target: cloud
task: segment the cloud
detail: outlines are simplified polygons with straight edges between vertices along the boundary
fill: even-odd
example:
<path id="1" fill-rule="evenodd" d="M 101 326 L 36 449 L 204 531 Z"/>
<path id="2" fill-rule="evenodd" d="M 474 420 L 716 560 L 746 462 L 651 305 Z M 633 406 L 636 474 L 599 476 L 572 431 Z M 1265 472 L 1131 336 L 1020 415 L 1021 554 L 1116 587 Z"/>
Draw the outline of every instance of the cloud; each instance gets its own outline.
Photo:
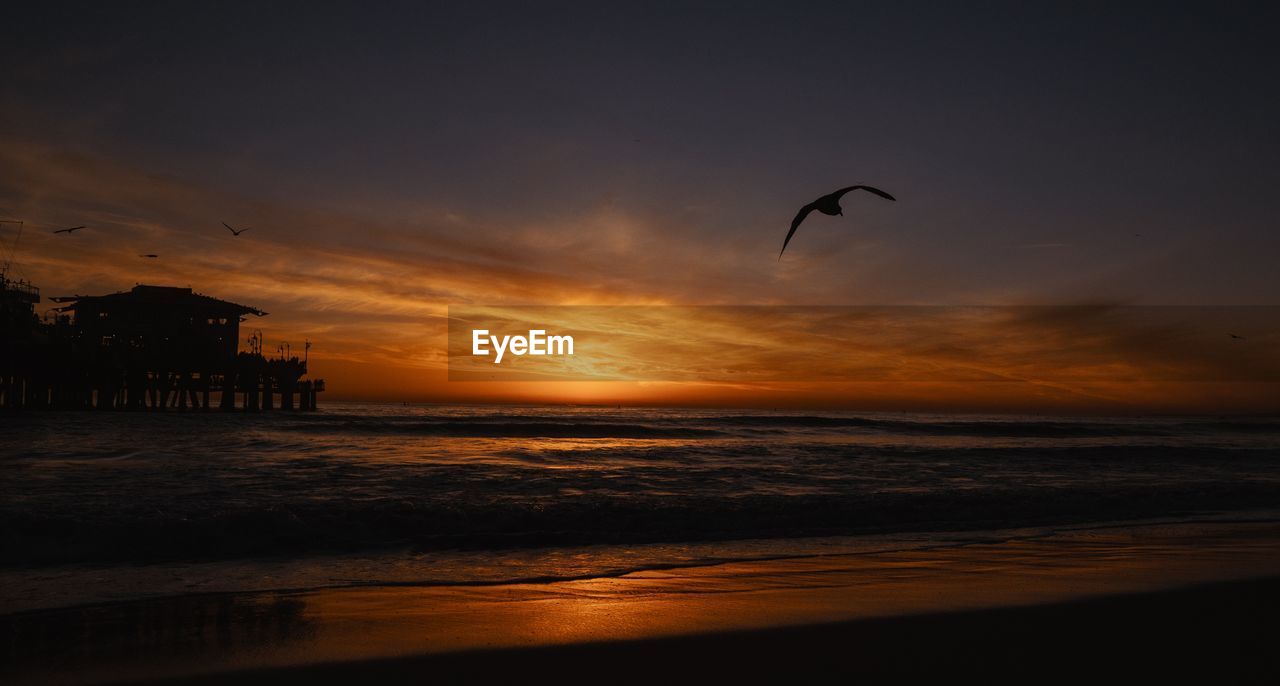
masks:
<path id="1" fill-rule="evenodd" d="M 1244 382 L 1274 373 L 1275 332 L 1265 313 L 1219 310 L 1188 313 L 1195 325 L 1110 301 L 1069 308 L 939 309 L 928 315 L 895 308 L 783 310 L 764 307 L 729 307 L 718 311 L 654 307 L 659 319 L 634 326 L 615 321 L 577 322 L 614 340 L 607 355 L 589 361 L 596 369 L 632 379 L 624 383 L 448 383 L 445 370 L 448 306 L 641 305 L 831 303 L 893 265 L 893 249 L 854 239 L 777 263 L 771 245 L 758 245 L 754 234 L 701 229 L 708 216 L 686 209 L 645 214 L 611 200 L 523 219 L 428 205 L 390 211 L 338 209 L 286 197 L 262 199 L 88 151 L 7 138 L 0 147 L 0 205 L 28 220 L 17 266 L 48 295 L 92 294 L 124 290 L 137 283 L 184 286 L 271 312 L 250 325 L 262 329 L 269 344 L 313 340 L 313 369 L 338 396 L 445 400 L 612 401 L 740 404 L 754 398 L 766 404 L 926 407 L 945 402 L 957 407 L 1166 407 L 1179 398 L 1207 403 L 1254 395 L 1205 394 L 1205 380 Z M 220 226 L 222 220 L 255 227 L 237 239 Z M 51 226 L 89 225 L 73 236 L 50 234 Z M 715 362 L 698 372 L 673 373 L 683 362 Z M 1248 332 L 1247 345 L 1230 346 L 1225 330 Z M 704 341 L 663 340 L 697 328 Z"/>

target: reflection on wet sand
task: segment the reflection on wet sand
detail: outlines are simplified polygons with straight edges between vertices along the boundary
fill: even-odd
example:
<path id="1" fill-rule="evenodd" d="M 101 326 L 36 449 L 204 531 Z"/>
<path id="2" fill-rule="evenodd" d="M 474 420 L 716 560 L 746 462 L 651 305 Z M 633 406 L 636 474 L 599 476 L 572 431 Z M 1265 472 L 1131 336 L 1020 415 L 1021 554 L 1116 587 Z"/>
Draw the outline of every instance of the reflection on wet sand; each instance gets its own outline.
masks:
<path id="1" fill-rule="evenodd" d="M 45 671 L 51 664 L 82 679 L 102 678 L 119 670 L 130 674 L 137 665 L 146 665 L 160 672 L 201 670 L 253 661 L 252 656 L 275 652 L 285 646 L 303 644 L 316 638 L 316 624 L 308 618 L 307 602 L 303 597 L 272 594 L 242 595 L 214 594 L 176 597 L 25 613 L 0 618 L 0 634 L 3 638 L 4 663 L 18 667 L 18 677 L 25 675 L 47 682 L 50 675 Z"/>
<path id="2" fill-rule="evenodd" d="M 1236 522 L 1083 529 L 996 543 L 730 563 L 561 582 L 478 586 L 362 587 L 279 594 L 189 596 L 11 615 L 0 622 L 9 682 L 82 683 L 109 679 L 215 673 L 230 670 L 423 655 L 496 648 L 529 647 L 680 636 L 1019 605 L 1040 605 L 1090 596 L 1136 593 L 1206 582 L 1280 575 L 1280 524 Z"/>

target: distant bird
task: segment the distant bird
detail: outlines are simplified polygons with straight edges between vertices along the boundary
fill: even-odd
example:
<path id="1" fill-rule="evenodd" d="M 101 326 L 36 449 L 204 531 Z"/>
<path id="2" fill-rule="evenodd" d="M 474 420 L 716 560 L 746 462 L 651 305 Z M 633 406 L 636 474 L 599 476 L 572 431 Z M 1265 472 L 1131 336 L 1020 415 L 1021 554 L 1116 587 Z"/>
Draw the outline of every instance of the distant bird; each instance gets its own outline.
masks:
<path id="1" fill-rule="evenodd" d="M 158 258 L 158 254 L 140 254 L 139 257 L 148 258 Z"/>
<path id="2" fill-rule="evenodd" d="M 250 229 L 252 227 L 248 227 L 238 230 L 233 228 L 225 222 L 222 222 L 223 226 L 227 228 L 233 235 L 238 236 L 242 233 Z"/>
<path id="3" fill-rule="evenodd" d="M 1245 339 L 1245 337 L 1237 335 L 1233 333 L 1229 333 L 1231 334 L 1228 334 L 1232 339 L 1243 340 Z"/>
<path id="4" fill-rule="evenodd" d="M 86 227 L 82 225 L 53 231 L 54 234 L 63 233 L 71 234 L 75 231 L 86 228 Z"/>
<path id="5" fill-rule="evenodd" d="M 894 197 L 883 191 L 873 187 L 862 185 L 854 185 L 839 190 L 819 198 L 813 202 L 801 208 L 792 223 L 779 255 L 780 259 L 791 239 L 799 226 L 812 211 L 816 210 L 824 214 L 834 216 L 838 215 L 842 216 L 842 209 L 839 203 L 842 196 L 853 190 L 864 190 L 891 201 L 897 201 Z"/>

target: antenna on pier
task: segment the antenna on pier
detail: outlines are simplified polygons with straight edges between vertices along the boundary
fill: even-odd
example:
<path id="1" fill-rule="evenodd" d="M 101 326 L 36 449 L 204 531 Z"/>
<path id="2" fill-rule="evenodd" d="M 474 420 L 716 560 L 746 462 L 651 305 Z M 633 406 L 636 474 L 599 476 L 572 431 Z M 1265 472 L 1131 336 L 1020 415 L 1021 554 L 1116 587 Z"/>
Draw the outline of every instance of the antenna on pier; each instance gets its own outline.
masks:
<path id="1" fill-rule="evenodd" d="M 303 363 L 306 364 L 309 359 L 309 350 L 311 346 L 311 342 L 308 337 L 305 341 L 304 354 L 304 358 Z"/>

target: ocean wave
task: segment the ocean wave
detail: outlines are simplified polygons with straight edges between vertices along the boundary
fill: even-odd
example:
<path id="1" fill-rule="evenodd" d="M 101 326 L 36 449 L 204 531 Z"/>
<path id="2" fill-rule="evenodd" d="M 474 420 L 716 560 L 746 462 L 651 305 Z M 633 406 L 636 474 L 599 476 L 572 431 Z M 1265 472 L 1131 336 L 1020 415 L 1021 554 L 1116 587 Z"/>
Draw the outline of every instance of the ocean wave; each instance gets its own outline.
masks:
<path id="1" fill-rule="evenodd" d="M 1244 420 L 1143 422 L 1139 421 L 1103 422 L 1014 419 L 988 420 L 950 420 L 892 419 L 850 416 L 798 415 L 771 414 L 767 415 L 730 415 L 704 418 L 707 423 L 723 426 L 832 429 L 857 429 L 908 435 L 969 436 L 1047 438 L 1076 437 L 1145 437 L 1174 436 L 1196 431 L 1258 433 L 1280 433 L 1280 422 L 1265 420 L 1248 421 Z"/>
<path id="2" fill-rule="evenodd" d="M 1018 437 L 1086 437 L 1159 436 L 1170 435 L 1173 430 L 1154 426 L 1093 424 L 1072 422 L 1032 421 L 935 421 L 897 420 L 856 417 L 806 416 L 763 416 L 739 415 L 713 418 L 712 422 L 735 426 L 762 427 L 841 429 L 859 429 L 907 435 Z"/>
<path id="3" fill-rule="evenodd" d="M 561 408 L 410 408 L 383 406 L 361 411 L 243 415 L 130 413 L 25 414 L 0 427 L 0 565 L 309 555 L 411 546 L 431 550 L 799 537 L 950 528 L 972 530 L 1047 522 L 1129 518 L 1265 507 L 1280 501 L 1280 443 L 1270 431 L 1275 420 L 1240 418 L 1075 419 L 956 417 Z M 465 440 L 423 440 L 419 437 L 457 437 Z"/>
<path id="4" fill-rule="evenodd" d="M 1280 434 L 1280 422 L 1265 420 L 1074 421 L 1047 419 L 1020 419 L 930 420 L 851 416 L 769 414 L 765 415 L 740 414 L 715 416 L 659 417 L 642 422 L 626 421 L 621 413 L 594 417 L 574 417 L 572 421 L 547 421 L 545 417 L 528 417 L 488 414 L 472 417 L 415 415 L 368 417 L 348 415 L 322 415 L 287 421 L 277 427 L 283 430 L 317 433 L 348 432 L 456 437 L 529 438 L 708 438 L 728 436 L 740 431 L 776 433 L 798 430 L 813 430 L 840 433 L 871 433 L 907 436 L 938 436 L 1010 438 L 1068 438 L 1171 437 L 1199 433 Z"/>
<path id="5" fill-rule="evenodd" d="M 600 422 L 571 422 L 466 420 L 462 421 L 398 421 L 359 419 L 338 419 L 329 421 L 292 423 L 279 427 L 285 430 L 316 433 L 333 432 L 350 432 L 472 438 L 494 437 L 539 438 L 704 438 L 726 435 L 721 430 L 684 426 L 661 426 Z"/>
<path id="6" fill-rule="evenodd" d="M 141 562 L 178 559 L 216 559 L 343 552 L 409 546 L 423 551 L 796 537 L 935 530 L 971 530 L 1157 516 L 1179 513 L 1265 508 L 1280 502 L 1280 483 L 1211 481 L 1201 483 L 1094 490 L 1083 488 L 987 488 L 969 491 L 897 492 L 794 496 L 720 494 L 699 499 L 646 496 L 616 497 L 588 494 L 576 498 L 507 500 L 490 498 L 448 500 L 401 497 L 356 500 L 290 501 L 285 493 L 271 503 L 209 502 L 206 506 L 167 513 L 145 509 L 71 513 L 37 513 L 14 507 L 0 507 L 0 564 L 21 566 L 71 562 Z"/>

